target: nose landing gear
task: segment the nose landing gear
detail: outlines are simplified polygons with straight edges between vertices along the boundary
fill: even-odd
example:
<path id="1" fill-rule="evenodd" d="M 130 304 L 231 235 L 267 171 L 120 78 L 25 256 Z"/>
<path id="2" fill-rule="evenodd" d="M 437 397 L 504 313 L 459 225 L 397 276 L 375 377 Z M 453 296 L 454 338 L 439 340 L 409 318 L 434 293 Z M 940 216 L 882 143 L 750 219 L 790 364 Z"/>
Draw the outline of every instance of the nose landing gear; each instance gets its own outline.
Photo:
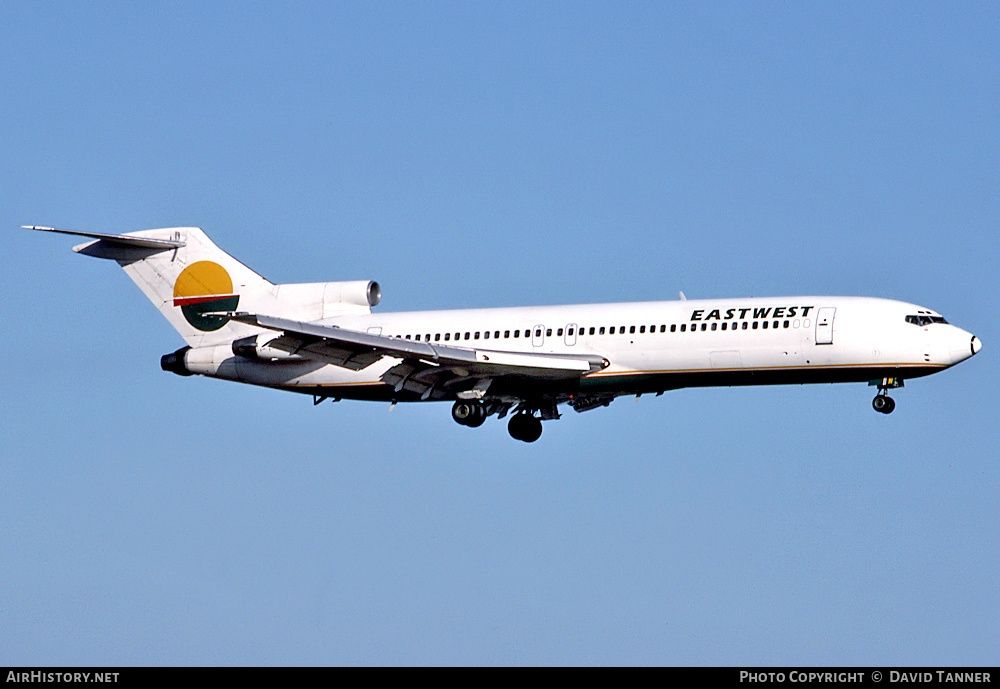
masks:
<path id="1" fill-rule="evenodd" d="M 873 400 L 872 405 L 875 411 L 885 414 L 890 414 L 895 408 L 895 403 L 893 399 L 887 395 L 888 389 L 903 388 L 903 380 L 898 378 L 887 378 L 869 382 L 869 386 L 876 386 L 878 389 L 877 395 Z"/>
<path id="2" fill-rule="evenodd" d="M 872 405 L 874 409 L 879 412 L 886 414 L 891 413 L 895 407 L 895 401 L 882 392 L 873 399 Z"/>

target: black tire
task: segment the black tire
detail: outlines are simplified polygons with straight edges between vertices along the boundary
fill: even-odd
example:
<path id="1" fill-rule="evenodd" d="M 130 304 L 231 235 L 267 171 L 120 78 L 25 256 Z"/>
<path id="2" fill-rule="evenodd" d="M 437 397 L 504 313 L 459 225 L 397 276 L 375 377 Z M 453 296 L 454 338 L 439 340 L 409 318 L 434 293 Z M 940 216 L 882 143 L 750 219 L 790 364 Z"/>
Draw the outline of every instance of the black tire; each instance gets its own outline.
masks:
<path id="1" fill-rule="evenodd" d="M 540 437 L 542 430 L 541 420 L 527 413 L 518 413 L 513 416 L 510 421 L 508 426 L 508 430 L 511 436 L 516 439 L 528 443 L 536 441 Z"/>
<path id="2" fill-rule="evenodd" d="M 473 404 L 473 413 L 466 422 L 466 425 L 473 428 L 481 426 L 485 421 L 487 417 L 486 410 L 483 404 L 478 402 Z"/>
<path id="3" fill-rule="evenodd" d="M 893 412 L 895 407 L 895 403 L 893 399 L 889 397 L 885 397 L 885 405 L 881 411 L 885 414 L 889 414 Z"/>
<path id="4" fill-rule="evenodd" d="M 470 425 L 470 420 L 475 418 L 475 403 L 464 400 L 457 400 L 453 406 L 452 413 L 454 420 L 461 425 Z"/>
<path id="5" fill-rule="evenodd" d="M 521 414 L 515 414 L 510 419 L 508 423 L 508 431 L 511 437 L 518 440 L 522 440 L 521 436 L 523 432 L 523 419 Z"/>
<path id="6" fill-rule="evenodd" d="M 872 405 L 875 411 L 882 413 L 885 413 L 884 410 L 886 406 L 886 401 L 888 398 L 882 395 L 877 395 L 873 400 Z"/>
<path id="7" fill-rule="evenodd" d="M 542 433 L 542 424 L 540 419 L 531 415 L 527 415 L 525 427 L 525 434 L 522 440 L 529 443 L 534 442 L 539 439 Z"/>

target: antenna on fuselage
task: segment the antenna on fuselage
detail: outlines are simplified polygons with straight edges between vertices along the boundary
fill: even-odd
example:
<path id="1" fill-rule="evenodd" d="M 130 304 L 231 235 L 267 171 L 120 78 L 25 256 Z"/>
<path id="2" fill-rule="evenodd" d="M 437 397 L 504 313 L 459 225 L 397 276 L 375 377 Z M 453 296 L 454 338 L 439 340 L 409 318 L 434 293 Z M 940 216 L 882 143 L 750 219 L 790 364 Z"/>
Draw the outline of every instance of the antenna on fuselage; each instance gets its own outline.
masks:
<path id="1" fill-rule="evenodd" d="M 683 291 L 679 291 L 679 295 L 681 300 L 686 301 L 687 299 Z"/>

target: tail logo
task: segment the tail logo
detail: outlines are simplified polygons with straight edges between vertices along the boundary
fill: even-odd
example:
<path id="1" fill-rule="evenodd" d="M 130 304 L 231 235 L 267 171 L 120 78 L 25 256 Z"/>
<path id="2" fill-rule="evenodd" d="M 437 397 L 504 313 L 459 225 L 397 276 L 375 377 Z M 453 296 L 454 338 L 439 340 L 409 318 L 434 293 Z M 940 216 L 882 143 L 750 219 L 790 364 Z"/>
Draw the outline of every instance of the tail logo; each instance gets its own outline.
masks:
<path id="1" fill-rule="evenodd" d="M 210 261 L 199 261 L 185 268 L 178 277 L 174 286 L 173 305 L 180 308 L 187 322 L 197 329 L 205 332 L 219 330 L 230 320 L 227 316 L 205 315 L 214 312 L 235 311 L 239 302 L 239 295 L 234 293 L 232 280 L 226 270 L 218 264 Z"/>

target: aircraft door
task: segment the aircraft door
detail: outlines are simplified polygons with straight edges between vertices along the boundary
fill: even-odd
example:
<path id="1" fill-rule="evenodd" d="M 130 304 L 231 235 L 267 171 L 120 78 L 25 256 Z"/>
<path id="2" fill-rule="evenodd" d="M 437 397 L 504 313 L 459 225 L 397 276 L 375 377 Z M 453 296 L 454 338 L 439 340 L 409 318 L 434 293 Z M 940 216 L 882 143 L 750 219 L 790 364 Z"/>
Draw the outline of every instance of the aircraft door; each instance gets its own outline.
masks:
<path id="1" fill-rule="evenodd" d="M 577 337 L 577 326 L 574 322 L 566 326 L 565 335 L 565 343 L 567 346 L 571 346 L 575 345 Z"/>
<path id="2" fill-rule="evenodd" d="M 818 310 L 816 320 L 815 343 L 818 345 L 833 344 L 833 325 L 836 307 L 823 307 Z"/>
<path id="3" fill-rule="evenodd" d="M 544 343 L 545 325 L 536 325 L 532 331 L 532 347 L 541 347 Z"/>

